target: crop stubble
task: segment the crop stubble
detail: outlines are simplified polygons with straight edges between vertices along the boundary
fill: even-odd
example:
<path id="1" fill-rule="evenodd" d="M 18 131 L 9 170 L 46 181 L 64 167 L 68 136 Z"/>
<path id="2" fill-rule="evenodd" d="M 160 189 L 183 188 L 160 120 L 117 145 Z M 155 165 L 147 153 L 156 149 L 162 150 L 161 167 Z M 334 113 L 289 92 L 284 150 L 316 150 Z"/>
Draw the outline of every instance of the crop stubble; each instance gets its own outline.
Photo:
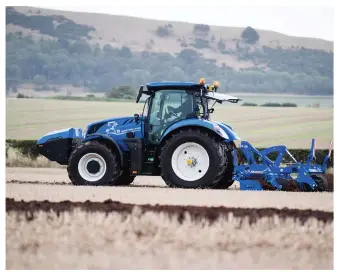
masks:
<path id="1" fill-rule="evenodd" d="M 83 268 L 98 269 L 213 269 L 276 269 L 333 269 L 333 212 L 291 209 L 248 209 L 218 207 L 212 208 L 189 206 L 149 205 L 138 206 L 110 201 L 100 202 L 61 202 L 35 201 L 27 202 L 6 199 L 7 218 L 6 229 L 6 258 L 7 269 L 79 269 Z"/>

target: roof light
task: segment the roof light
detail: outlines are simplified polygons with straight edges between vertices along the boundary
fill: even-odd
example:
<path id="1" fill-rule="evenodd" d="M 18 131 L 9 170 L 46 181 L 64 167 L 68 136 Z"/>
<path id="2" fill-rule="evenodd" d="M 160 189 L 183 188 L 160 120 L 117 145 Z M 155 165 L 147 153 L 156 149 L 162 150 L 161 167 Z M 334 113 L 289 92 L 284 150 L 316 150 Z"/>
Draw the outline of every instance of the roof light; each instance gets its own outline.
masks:
<path id="1" fill-rule="evenodd" d="M 220 87 L 219 86 L 219 82 L 218 81 L 214 81 L 213 87 L 214 86 L 216 88 Z"/>
<path id="2" fill-rule="evenodd" d="M 205 85 L 206 84 L 206 80 L 204 78 L 200 78 L 200 85 Z"/>

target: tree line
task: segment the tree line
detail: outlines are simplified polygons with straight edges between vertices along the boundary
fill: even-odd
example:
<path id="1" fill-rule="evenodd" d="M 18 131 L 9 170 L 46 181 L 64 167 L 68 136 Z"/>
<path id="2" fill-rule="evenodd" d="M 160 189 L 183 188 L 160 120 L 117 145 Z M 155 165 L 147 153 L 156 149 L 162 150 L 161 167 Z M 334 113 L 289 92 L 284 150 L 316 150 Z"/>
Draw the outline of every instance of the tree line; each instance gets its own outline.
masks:
<path id="1" fill-rule="evenodd" d="M 98 43 L 93 44 L 84 39 L 69 40 L 65 37 L 35 40 L 30 36 L 25 36 L 21 33 L 6 34 L 6 91 L 15 90 L 18 85 L 27 82 L 34 83 L 41 87 L 49 87 L 54 85 L 69 84 L 88 88 L 94 92 L 106 92 L 111 91 L 112 87 L 130 85 L 137 87 L 152 81 L 197 81 L 203 76 L 210 82 L 217 80 L 221 83 L 220 92 L 229 92 L 293 93 L 298 94 L 321 95 L 333 95 L 333 53 L 321 51 L 304 49 L 275 49 L 264 47 L 262 51 L 251 52 L 245 47 L 239 46 L 234 54 L 240 59 L 251 60 L 255 63 L 265 63 L 267 68 L 255 68 L 237 71 L 224 64 L 218 67 L 215 60 L 205 59 L 194 49 L 184 49 L 176 55 L 168 53 L 158 53 L 146 51 L 136 53 L 131 51 L 128 47 L 114 48 L 108 44 L 101 47 Z"/>

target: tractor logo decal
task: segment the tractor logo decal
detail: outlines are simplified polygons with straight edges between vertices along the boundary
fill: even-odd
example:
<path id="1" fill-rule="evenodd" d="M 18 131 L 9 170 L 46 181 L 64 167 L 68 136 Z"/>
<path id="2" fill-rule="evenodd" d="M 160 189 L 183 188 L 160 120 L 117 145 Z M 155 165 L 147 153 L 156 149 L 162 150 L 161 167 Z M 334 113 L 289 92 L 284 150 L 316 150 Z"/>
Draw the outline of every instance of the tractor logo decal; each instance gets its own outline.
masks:
<path id="1" fill-rule="evenodd" d="M 115 121 L 111 121 L 113 122 L 108 122 L 108 127 L 105 132 L 107 133 L 105 134 L 121 135 L 125 134 L 129 132 L 134 132 L 141 131 L 141 127 L 130 128 L 124 129 L 117 129 L 118 123 Z"/>
<path id="2" fill-rule="evenodd" d="M 118 123 L 114 121 L 112 122 L 108 122 L 108 128 L 106 129 L 106 133 L 109 134 L 113 134 L 117 133 L 117 130 L 115 128 L 118 124 Z"/>

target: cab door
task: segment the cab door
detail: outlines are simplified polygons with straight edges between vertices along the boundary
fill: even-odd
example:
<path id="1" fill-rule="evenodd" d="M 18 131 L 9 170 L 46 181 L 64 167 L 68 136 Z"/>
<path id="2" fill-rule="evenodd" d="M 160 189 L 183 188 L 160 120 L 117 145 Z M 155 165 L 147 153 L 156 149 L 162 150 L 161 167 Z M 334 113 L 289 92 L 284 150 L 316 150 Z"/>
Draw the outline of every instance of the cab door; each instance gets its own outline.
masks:
<path id="1" fill-rule="evenodd" d="M 148 143 L 154 145 L 158 144 L 161 139 L 163 133 L 169 126 L 178 121 L 185 119 L 194 112 L 193 103 L 193 97 L 191 91 L 181 90 L 160 90 L 155 93 L 152 99 L 151 106 L 149 110 L 147 122 L 148 125 L 147 134 Z"/>

